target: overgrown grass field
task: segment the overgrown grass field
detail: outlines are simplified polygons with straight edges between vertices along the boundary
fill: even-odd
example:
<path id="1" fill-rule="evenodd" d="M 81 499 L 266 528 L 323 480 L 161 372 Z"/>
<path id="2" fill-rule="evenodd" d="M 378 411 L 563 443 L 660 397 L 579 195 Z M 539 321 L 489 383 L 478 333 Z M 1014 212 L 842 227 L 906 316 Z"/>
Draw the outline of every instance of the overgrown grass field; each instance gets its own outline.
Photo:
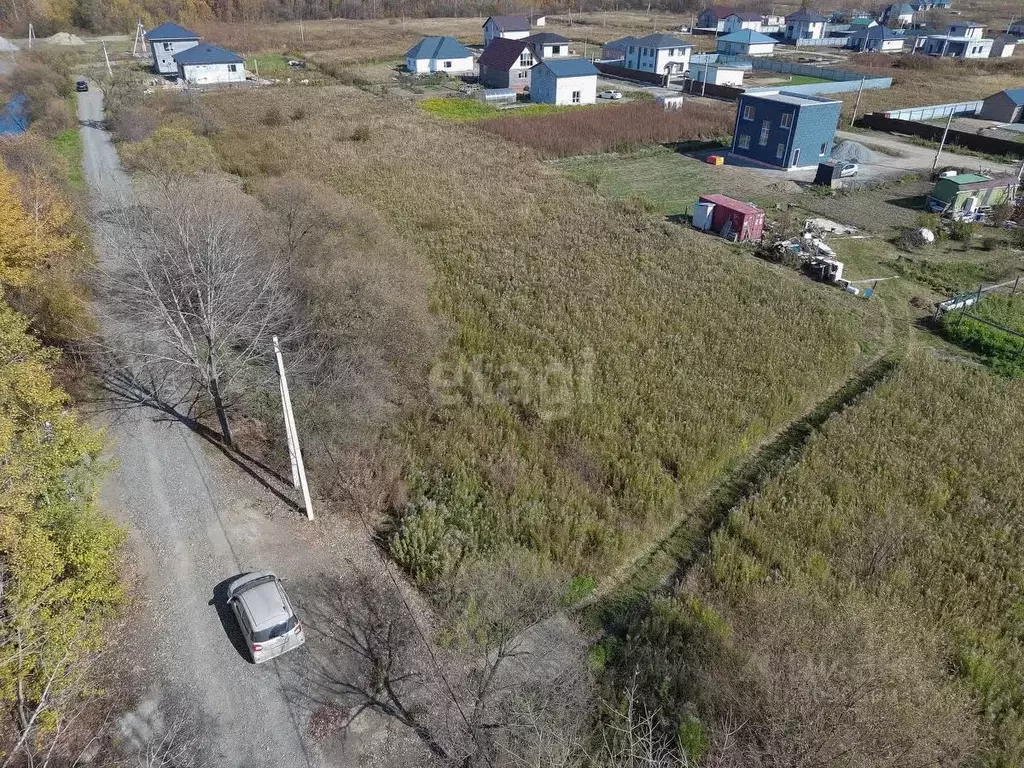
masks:
<path id="1" fill-rule="evenodd" d="M 690 638 L 704 656 L 693 668 L 682 662 L 653 695 L 676 713 L 695 703 L 705 726 L 721 735 L 731 693 L 743 696 L 731 713 L 741 728 L 733 737 L 755 749 L 779 739 L 855 765 L 949 764 L 1018 765 L 1024 755 L 1024 701 L 1019 684 L 1024 668 L 1019 640 L 1024 624 L 1018 605 L 1024 581 L 1024 556 L 1019 545 L 1024 488 L 1019 479 L 1024 449 L 1022 383 L 921 354 L 914 357 L 861 404 L 832 419 L 796 465 L 734 511 L 726 526 L 713 537 L 711 552 L 672 601 L 660 604 L 635 640 L 633 652 L 672 655 L 671 649 Z M 896 748 L 907 763 L 882 759 Z"/>
<path id="2" fill-rule="evenodd" d="M 979 355 L 994 371 L 1007 376 L 1018 378 L 1024 377 L 1024 297 L 993 294 L 983 298 L 977 305 L 971 307 L 965 312 L 948 312 L 941 320 L 942 333 L 951 341 Z"/>
<path id="3" fill-rule="evenodd" d="M 844 379 L 878 349 L 879 322 L 865 305 L 739 254 L 731 247 L 598 195 L 538 163 L 534 155 L 487 134 L 431 118 L 405 99 L 377 98 L 352 88 L 324 89 L 315 105 L 293 90 L 218 93 L 207 98 L 222 130 L 211 138 L 223 168 L 253 184 L 290 168 L 374 209 L 412 253 L 421 254 L 433 274 L 430 304 L 450 333 L 447 347 L 421 375 L 430 382 L 432 396 L 407 412 L 391 437 L 404 450 L 405 500 L 395 503 L 392 552 L 422 584 L 440 581 L 462 562 L 508 548 L 529 547 L 573 572 L 601 578 L 638 548 L 686 515 L 687 506 L 706 486 L 765 437 Z M 269 126 L 261 119 L 270 108 L 289 115 L 302 102 L 308 110 L 303 119 Z M 352 127 L 369 124 L 367 141 L 349 141 Z"/>

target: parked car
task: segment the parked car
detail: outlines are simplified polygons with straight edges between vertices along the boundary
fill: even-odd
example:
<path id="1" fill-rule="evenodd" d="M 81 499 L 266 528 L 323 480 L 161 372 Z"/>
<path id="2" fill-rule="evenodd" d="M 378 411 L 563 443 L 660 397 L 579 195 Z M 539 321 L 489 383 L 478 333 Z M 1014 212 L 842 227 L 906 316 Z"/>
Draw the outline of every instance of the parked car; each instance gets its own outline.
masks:
<path id="1" fill-rule="evenodd" d="M 87 80 L 81 79 L 76 81 L 76 92 L 86 92 L 89 90 Z"/>
<path id="2" fill-rule="evenodd" d="M 281 581 L 274 573 L 267 571 L 247 574 L 232 581 L 227 587 L 227 599 L 246 641 L 253 663 L 259 664 L 304 645 L 305 638 L 301 624 L 292 608 Z"/>
<path id="3" fill-rule="evenodd" d="M 622 99 L 623 97 L 622 93 L 616 90 L 607 90 L 599 93 L 599 98 L 605 99 L 616 100 Z"/>
<path id="4" fill-rule="evenodd" d="M 859 167 L 856 163 L 846 162 L 838 165 L 839 177 L 851 177 L 857 175 Z"/>

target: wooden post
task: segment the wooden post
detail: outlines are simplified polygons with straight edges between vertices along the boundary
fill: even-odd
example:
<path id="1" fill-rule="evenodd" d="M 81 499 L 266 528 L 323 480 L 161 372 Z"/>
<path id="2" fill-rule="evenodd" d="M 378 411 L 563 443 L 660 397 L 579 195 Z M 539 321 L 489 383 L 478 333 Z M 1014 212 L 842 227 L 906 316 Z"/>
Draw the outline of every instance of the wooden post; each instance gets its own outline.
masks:
<path id="1" fill-rule="evenodd" d="M 940 144 L 937 150 L 935 157 L 933 161 L 932 172 L 936 169 L 939 157 L 946 141 L 947 136 L 950 129 L 951 122 L 954 116 L 952 111 L 951 111 L 941 138 Z"/>
<path id="2" fill-rule="evenodd" d="M 1011 293 L 1011 297 L 1012 299 L 1015 295 L 1017 291 L 1020 279 L 1020 275 L 1015 279 L 1013 287 Z"/>
<path id="3" fill-rule="evenodd" d="M 850 127 L 853 127 L 855 122 L 864 86 L 865 81 L 865 77 L 862 77 L 858 91 L 858 92 L 850 122 Z"/>

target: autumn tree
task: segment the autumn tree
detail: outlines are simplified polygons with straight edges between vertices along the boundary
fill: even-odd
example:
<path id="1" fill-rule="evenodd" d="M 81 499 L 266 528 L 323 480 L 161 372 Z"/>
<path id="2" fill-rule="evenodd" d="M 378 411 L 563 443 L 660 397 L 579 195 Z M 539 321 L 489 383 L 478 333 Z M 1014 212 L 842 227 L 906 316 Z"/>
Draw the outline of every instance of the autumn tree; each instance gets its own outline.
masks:
<path id="1" fill-rule="evenodd" d="M 89 652 L 99 648 L 100 630 L 121 599 L 117 562 L 122 532 L 99 513 L 95 500 L 101 469 L 99 435 L 81 423 L 69 408 L 67 395 L 53 385 L 51 370 L 58 354 L 39 345 L 28 332 L 28 321 L 0 301 L 0 457 L 0 570 L 0 702 L 11 719 L 0 727 L 0 738 L 7 742 L 0 750 L 4 766 L 19 758 L 31 764 L 31 757 L 60 727 L 67 703 L 62 694 L 76 686 Z"/>
<path id="2" fill-rule="evenodd" d="M 297 335 L 294 309 L 280 262 L 264 253 L 259 213 L 245 196 L 229 184 L 207 180 L 175 183 L 172 188 L 152 192 L 152 206 L 122 208 L 113 215 L 112 247 L 117 261 L 105 275 L 103 288 L 109 295 L 113 314 L 106 318 L 104 344 L 144 396 L 184 410 L 189 416 L 201 415 L 204 403 L 213 409 L 225 443 L 232 444 L 229 414 L 245 395 L 256 391 L 276 376 L 272 338 L 276 334 L 286 343 Z"/>

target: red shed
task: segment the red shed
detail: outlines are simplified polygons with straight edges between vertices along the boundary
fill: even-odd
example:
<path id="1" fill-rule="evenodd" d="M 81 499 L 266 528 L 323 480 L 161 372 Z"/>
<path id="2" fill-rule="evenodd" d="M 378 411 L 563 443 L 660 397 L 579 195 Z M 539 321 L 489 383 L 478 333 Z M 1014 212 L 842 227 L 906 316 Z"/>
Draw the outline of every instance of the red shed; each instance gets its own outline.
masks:
<path id="1" fill-rule="evenodd" d="M 738 241 L 755 240 L 761 237 L 763 229 L 765 215 L 763 211 L 756 207 L 719 194 L 700 195 L 699 201 L 713 204 L 714 208 L 712 212 L 712 229 L 724 236 L 735 234 Z M 728 224 L 728 232 L 724 231 Z"/>

